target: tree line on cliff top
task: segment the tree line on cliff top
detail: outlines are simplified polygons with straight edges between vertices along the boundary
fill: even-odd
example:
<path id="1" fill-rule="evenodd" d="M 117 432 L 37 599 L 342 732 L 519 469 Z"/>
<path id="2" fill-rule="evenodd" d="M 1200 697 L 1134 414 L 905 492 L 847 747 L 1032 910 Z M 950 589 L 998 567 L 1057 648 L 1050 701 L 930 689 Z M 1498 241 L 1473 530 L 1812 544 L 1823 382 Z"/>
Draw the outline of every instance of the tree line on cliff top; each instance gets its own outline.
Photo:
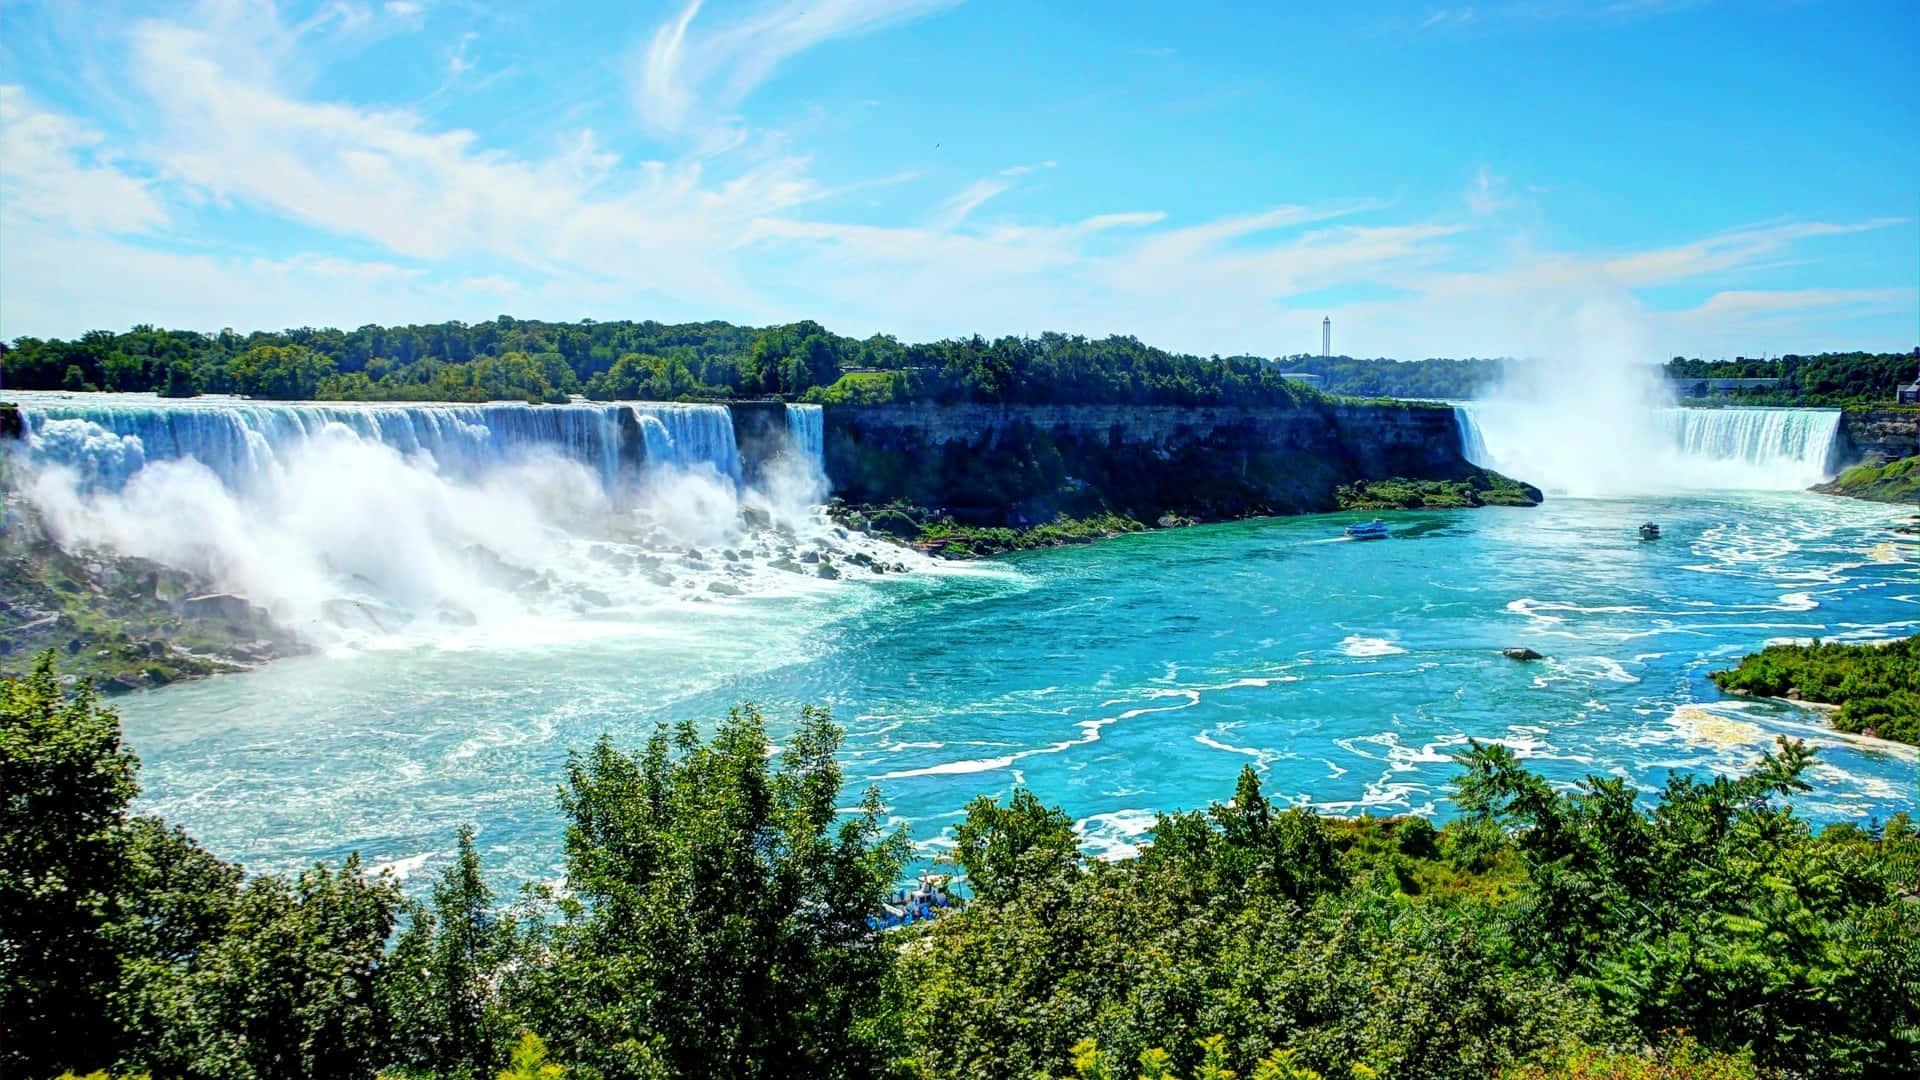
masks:
<path id="1" fill-rule="evenodd" d="M 3 358 L 7 385 L 27 389 L 151 391 L 180 397 L 210 391 L 277 399 L 501 401 L 560 401 L 575 393 L 598 399 L 708 400 L 765 396 L 814 401 L 929 400 L 945 402 L 1292 403 L 1314 396 L 1266 361 L 1252 357 L 1199 357 L 1153 348 L 1129 337 L 1090 338 L 1058 334 L 905 344 L 887 335 L 860 340 L 833 334 L 812 321 L 759 329 L 716 322 L 673 326 L 653 322 L 551 323 L 502 317 L 489 322 L 339 330 L 306 328 L 275 333 L 211 334 L 139 326 L 124 335 L 95 330 L 74 341 L 17 338 Z"/>
<path id="2" fill-rule="evenodd" d="M 417 901 L 352 858 L 289 876 L 246 874 L 164 822 L 132 812 L 138 769 L 113 713 L 84 688 L 64 688 L 49 653 L 32 675 L 0 684 L 0 1070 L 25 1080 L 96 1069 L 184 1078 L 614 1078 L 618 1077 L 1227 1078 L 1871 1077 L 1901 1075 L 1920 1048 L 1920 839 L 1906 819 L 1814 829 L 1782 799 L 1802 790 L 1813 752 L 1786 741 L 1737 777 L 1675 778 L 1648 796 L 1608 776 L 1557 789 L 1499 745 L 1470 745 L 1453 788 L 1457 818 L 1438 830 L 1422 818 L 1335 820 L 1273 802 L 1249 767 L 1226 802 L 1161 816 L 1136 857 L 1109 863 L 1084 857 L 1070 815 L 1021 790 L 971 803 L 949 839 L 971 901 L 928 924 L 882 932 L 868 921 L 912 857 L 876 791 L 843 799 L 839 732 L 825 712 L 806 709 L 775 745 L 764 717 L 747 708 L 700 730 L 688 724 L 625 748 L 606 738 L 568 760 L 560 787 L 565 887 L 527 887 L 509 901 L 490 893 L 475 832 L 464 829 L 431 892 Z"/>
<path id="3" fill-rule="evenodd" d="M 402 326 L 212 334 L 138 326 L 127 332 L 91 331 L 74 340 L 19 338 L 0 357 L 7 385 L 27 389 L 150 391 L 177 397 L 212 392 L 280 399 L 493 401 L 559 401 L 575 393 L 598 399 L 704 400 L 761 396 L 828 402 L 882 403 L 907 401 L 1041 403 L 1288 404 L 1310 395 L 1283 373 L 1315 374 L 1327 393 L 1363 397 L 1471 398 L 1498 383 L 1505 361 L 1489 359 L 1399 361 L 1345 357 L 1203 357 L 1160 350 L 1125 336 L 974 337 L 910 345 L 886 334 L 860 339 L 834 334 L 812 321 L 761 328 L 714 322 L 671 325 L 648 321 L 558 323 L 502 317 L 487 322 Z M 1823 404 L 1892 400 L 1897 368 L 1912 378 L 1911 358 L 1858 353 L 1744 363 L 1776 366 L 1783 383 L 1774 395 Z M 1678 377 L 1725 377 L 1723 366 L 1676 358 L 1667 368 Z"/>

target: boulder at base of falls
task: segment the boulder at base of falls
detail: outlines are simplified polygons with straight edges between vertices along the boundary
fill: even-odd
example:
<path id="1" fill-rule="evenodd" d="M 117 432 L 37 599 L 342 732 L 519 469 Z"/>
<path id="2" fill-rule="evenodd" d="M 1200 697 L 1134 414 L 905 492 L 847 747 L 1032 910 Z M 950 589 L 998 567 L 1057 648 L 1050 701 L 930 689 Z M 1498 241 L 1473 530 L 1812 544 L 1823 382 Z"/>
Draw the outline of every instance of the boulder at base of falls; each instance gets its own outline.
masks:
<path id="1" fill-rule="evenodd" d="M 724 582 L 716 581 L 710 583 L 707 587 L 707 591 L 714 594 L 728 596 L 737 596 L 742 595 L 742 590 L 735 586 Z"/>
<path id="2" fill-rule="evenodd" d="M 243 597 L 228 593 L 211 593 L 186 598 L 179 601 L 176 606 L 182 615 L 193 618 L 212 619 L 223 619 L 231 623 L 242 624 L 256 617 L 264 618 L 265 613 L 258 610 Z"/>
<path id="3" fill-rule="evenodd" d="M 1502 654 L 1507 658 L 1518 661 L 1536 661 L 1544 659 L 1543 655 L 1529 648 L 1523 647 L 1510 647 L 1502 650 Z"/>
<path id="4" fill-rule="evenodd" d="M 821 578 L 832 579 L 836 579 L 841 576 L 840 571 L 829 562 L 822 560 L 817 568 L 816 575 Z"/>

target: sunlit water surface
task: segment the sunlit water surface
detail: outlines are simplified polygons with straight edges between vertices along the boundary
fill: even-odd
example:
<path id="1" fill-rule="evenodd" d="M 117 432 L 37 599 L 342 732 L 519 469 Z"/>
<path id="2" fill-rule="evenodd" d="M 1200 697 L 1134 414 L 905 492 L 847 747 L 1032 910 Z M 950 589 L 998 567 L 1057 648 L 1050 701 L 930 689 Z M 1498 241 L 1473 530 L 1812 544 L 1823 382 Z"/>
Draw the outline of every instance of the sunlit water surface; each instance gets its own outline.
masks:
<path id="1" fill-rule="evenodd" d="M 803 703 L 829 704 L 848 731 L 844 757 L 851 788 L 874 782 L 928 857 L 943 851 L 968 799 L 1024 784 L 1077 819 L 1090 852 L 1123 855 L 1144 839 L 1156 812 L 1228 798 L 1241 765 L 1259 768 L 1271 793 L 1330 813 L 1447 815 L 1451 757 L 1471 738 L 1502 741 L 1558 783 L 1601 772 L 1656 788 L 1669 773 L 1738 770 L 1781 734 L 1809 739 L 1822 753 L 1799 807 L 1817 819 L 1865 821 L 1915 809 L 1915 751 L 1835 733 L 1811 707 L 1723 698 L 1706 676 L 1772 639 L 1871 640 L 1914 633 L 1920 617 L 1914 538 L 1892 532 L 1901 510 L 1797 493 L 1689 498 L 1551 501 L 1540 509 L 1392 514 L 1393 539 L 1369 544 L 1338 538 L 1345 516 L 1282 519 L 1158 532 L 874 582 L 840 582 L 814 592 L 687 604 L 640 624 L 616 620 L 533 625 L 512 640 L 310 657 L 118 700 L 131 741 L 144 760 L 142 808 L 181 823 L 218 853 L 266 871 L 355 852 L 409 875 L 414 889 L 442 865 L 458 824 L 472 822 L 499 885 L 559 877 L 561 820 L 554 795 L 567 755 L 605 732 L 631 746 L 657 725 L 692 718 L 707 726 L 736 702 L 760 702 L 782 737 Z M 1503 646 L 1531 646 L 1549 659 L 1520 664 L 1499 655 Z M 1667 538 L 1640 544 L 1633 526 L 1658 520 Z"/>

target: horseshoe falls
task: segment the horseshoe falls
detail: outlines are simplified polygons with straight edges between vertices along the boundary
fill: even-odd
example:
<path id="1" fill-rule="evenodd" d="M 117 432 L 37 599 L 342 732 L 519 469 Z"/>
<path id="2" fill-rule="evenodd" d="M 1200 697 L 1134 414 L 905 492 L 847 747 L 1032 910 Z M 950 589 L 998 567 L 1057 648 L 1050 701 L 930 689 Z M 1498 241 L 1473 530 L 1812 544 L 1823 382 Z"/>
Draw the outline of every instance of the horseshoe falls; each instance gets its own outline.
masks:
<path id="1" fill-rule="evenodd" d="M 1610 495 L 1719 490 L 1800 490 L 1831 476 L 1840 409 L 1772 408 L 1658 408 L 1631 414 L 1570 415 L 1566 411 L 1544 412 L 1535 403 L 1494 401 L 1455 406 L 1464 455 L 1478 465 L 1528 480 L 1549 492 L 1572 495 Z"/>

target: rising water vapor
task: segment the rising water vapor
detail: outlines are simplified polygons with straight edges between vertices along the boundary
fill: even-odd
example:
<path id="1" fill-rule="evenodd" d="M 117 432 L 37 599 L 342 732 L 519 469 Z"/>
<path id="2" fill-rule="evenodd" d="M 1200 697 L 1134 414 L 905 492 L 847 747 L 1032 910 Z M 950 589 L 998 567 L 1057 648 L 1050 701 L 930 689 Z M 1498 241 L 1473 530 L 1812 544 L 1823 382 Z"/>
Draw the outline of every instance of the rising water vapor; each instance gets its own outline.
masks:
<path id="1" fill-rule="evenodd" d="M 529 637 L 552 631 L 575 635 L 582 615 L 615 630 L 662 606 L 818 585 L 822 561 L 851 576 L 919 560 L 895 548 L 835 529 L 824 517 L 818 407 L 792 407 L 786 438 L 747 489 L 727 408 L 645 403 L 611 406 L 340 406 L 215 403 L 172 404 L 117 396 L 87 403 L 50 396 L 22 402 L 28 437 L 14 455 L 15 487 L 60 546 L 144 557 L 191 573 L 262 608 L 275 624 L 320 647 L 441 642 L 468 635 Z"/>
<path id="2" fill-rule="evenodd" d="M 1492 394 L 1458 409 L 1463 447 L 1469 460 L 1563 495 L 1600 497 L 1710 490 L 1795 490 L 1823 480 L 1840 419 L 1837 409 L 1679 408 L 1656 353 L 1628 306 L 1619 303 L 1587 302 L 1548 308 L 1552 346 L 1532 357 L 1509 362 Z"/>

